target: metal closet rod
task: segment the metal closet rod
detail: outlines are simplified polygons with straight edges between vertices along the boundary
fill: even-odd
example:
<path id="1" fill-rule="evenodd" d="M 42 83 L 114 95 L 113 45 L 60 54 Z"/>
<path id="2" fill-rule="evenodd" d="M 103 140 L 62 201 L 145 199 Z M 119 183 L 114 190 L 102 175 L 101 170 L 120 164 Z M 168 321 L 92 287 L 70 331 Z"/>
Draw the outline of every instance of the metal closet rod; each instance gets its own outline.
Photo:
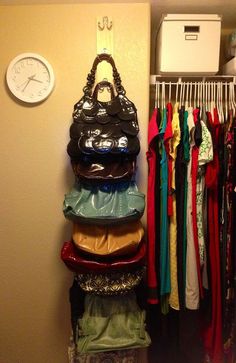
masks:
<path id="1" fill-rule="evenodd" d="M 203 82 L 201 83 L 208 82 L 212 82 L 219 81 L 224 84 L 229 84 L 229 82 L 234 83 L 232 84 L 236 85 L 236 76 L 232 75 L 226 75 L 200 76 L 197 75 L 193 76 L 188 75 L 184 76 L 171 76 L 155 75 L 151 75 L 150 78 L 150 84 L 155 86 L 156 82 L 163 82 L 168 83 L 166 84 L 171 83 L 171 85 L 178 85 L 184 82 L 187 83 L 191 83 L 199 82 L 197 83 Z"/>

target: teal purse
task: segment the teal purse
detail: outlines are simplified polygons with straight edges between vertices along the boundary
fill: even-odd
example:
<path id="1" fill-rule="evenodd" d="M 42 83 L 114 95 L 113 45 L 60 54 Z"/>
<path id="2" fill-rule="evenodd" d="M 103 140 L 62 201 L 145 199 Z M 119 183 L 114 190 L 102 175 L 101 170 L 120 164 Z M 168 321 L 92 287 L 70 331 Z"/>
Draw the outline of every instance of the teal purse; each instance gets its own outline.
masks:
<path id="1" fill-rule="evenodd" d="M 85 298 L 85 311 L 82 318 L 78 320 L 77 335 L 77 348 L 79 353 L 91 353 L 147 347 L 151 342 L 150 338 L 145 329 L 145 311 L 143 311 L 138 307 L 135 294 L 132 293 L 122 297 L 103 297 L 92 294 L 87 294 Z"/>
<path id="2" fill-rule="evenodd" d="M 109 184 L 109 183 L 95 185 L 82 183 L 77 181 L 71 191 L 65 195 L 63 210 L 65 217 L 76 222 L 92 224 L 90 223 L 101 224 L 117 224 L 132 220 L 136 220 L 141 218 L 143 214 L 145 206 L 145 198 L 144 194 L 138 191 L 137 185 L 133 181 L 129 182 L 122 182 Z"/>

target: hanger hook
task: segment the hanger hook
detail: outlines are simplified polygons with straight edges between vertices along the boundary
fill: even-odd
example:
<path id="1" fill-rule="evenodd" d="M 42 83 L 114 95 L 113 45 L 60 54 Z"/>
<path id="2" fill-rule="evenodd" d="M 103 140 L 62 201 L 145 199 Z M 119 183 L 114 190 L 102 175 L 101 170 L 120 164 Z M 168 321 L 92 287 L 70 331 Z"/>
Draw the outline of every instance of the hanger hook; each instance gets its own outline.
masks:
<path id="1" fill-rule="evenodd" d="M 111 20 L 109 24 L 109 21 L 108 16 L 103 16 L 102 21 L 102 26 L 99 20 L 98 24 L 98 28 L 101 32 L 102 31 L 106 28 L 109 32 L 112 28 L 112 22 Z"/>

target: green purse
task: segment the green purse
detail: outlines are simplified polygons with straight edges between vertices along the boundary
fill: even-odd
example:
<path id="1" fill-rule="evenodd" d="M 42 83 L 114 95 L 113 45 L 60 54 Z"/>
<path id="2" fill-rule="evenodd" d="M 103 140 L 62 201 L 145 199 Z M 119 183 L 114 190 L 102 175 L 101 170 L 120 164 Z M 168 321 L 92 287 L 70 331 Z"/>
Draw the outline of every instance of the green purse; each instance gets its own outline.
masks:
<path id="1" fill-rule="evenodd" d="M 137 185 L 133 181 L 131 182 L 108 183 L 97 185 L 85 184 L 77 181 L 71 191 L 65 195 L 63 210 L 65 217 L 76 222 L 92 224 L 90 223 L 99 224 L 119 224 L 127 221 L 140 219 L 143 214 L 145 206 L 145 198 L 144 194 L 138 191 Z"/>
<path id="2" fill-rule="evenodd" d="M 145 329 L 145 311 L 142 311 L 137 304 L 135 293 L 131 293 L 125 296 L 115 296 L 104 297 L 91 294 L 87 294 L 85 298 L 85 311 L 82 318 L 78 320 L 77 333 L 77 348 L 79 353 L 91 353 L 147 347 L 151 342 L 150 338 Z"/>

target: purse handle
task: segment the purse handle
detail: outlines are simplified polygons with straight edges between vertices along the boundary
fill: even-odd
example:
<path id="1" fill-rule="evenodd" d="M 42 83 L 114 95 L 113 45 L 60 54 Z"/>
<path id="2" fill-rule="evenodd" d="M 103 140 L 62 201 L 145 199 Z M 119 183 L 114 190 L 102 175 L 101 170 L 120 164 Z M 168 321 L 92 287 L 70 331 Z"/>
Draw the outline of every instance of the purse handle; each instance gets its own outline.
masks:
<path id="1" fill-rule="evenodd" d="M 103 92 L 104 88 L 107 88 L 108 92 L 111 94 L 111 98 L 112 100 L 115 96 L 113 85 L 108 81 L 106 80 L 104 80 L 100 82 L 96 84 L 96 85 L 93 92 L 93 98 L 97 99 L 98 95 L 98 93 L 101 89 Z"/>
<path id="2" fill-rule="evenodd" d="M 124 88 L 121 83 L 121 79 L 119 74 L 115 65 L 115 63 L 111 55 L 104 53 L 98 55 L 95 59 L 91 70 L 87 77 L 87 81 L 86 85 L 83 89 L 84 94 L 91 97 L 92 95 L 92 91 L 95 81 L 95 76 L 98 64 L 103 61 L 106 61 L 111 64 L 113 71 L 113 75 L 114 83 L 117 93 L 120 94 L 125 95 L 126 92 Z"/>

